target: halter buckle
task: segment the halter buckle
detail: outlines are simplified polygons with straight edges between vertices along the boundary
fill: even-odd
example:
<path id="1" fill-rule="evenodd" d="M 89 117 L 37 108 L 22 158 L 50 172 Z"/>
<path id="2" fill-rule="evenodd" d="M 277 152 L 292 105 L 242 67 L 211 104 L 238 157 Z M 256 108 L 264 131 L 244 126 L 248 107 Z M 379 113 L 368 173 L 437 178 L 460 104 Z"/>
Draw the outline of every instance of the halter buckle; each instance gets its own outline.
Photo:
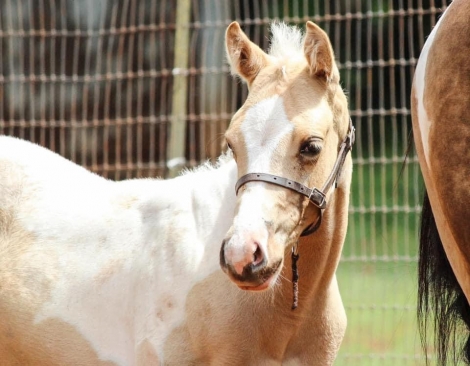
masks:
<path id="1" fill-rule="evenodd" d="M 313 188 L 309 197 L 309 200 L 316 206 L 321 209 L 325 209 L 327 204 L 326 197 L 325 193 L 324 193 L 317 188 Z"/>
<path id="2" fill-rule="evenodd" d="M 348 133 L 345 139 L 346 146 L 348 151 L 351 150 L 351 149 L 355 142 L 355 128 L 352 124 L 351 118 L 350 120 L 350 124 L 349 128 Z"/>

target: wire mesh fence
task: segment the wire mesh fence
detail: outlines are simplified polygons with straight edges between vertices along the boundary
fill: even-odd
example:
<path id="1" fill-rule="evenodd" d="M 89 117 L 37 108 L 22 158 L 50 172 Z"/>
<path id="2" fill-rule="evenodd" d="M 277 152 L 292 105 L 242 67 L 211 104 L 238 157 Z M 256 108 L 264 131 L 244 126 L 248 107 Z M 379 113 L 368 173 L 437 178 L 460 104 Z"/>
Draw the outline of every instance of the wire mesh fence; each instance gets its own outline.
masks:
<path id="1" fill-rule="evenodd" d="M 353 154 L 355 166 L 351 198 L 349 231 L 338 273 L 339 283 L 350 322 L 337 365 L 423 365 L 415 323 L 416 294 L 415 271 L 417 256 L 417 231 L 422 185 L 416 157 L 413 151 L 409 153 L 406 167 L 402 170 L 410 132 L 410 91 L 414 67 L 426 37 L 450 0 L 269 0 L 177 0 L 0 0 L 0 133 L 25 138 L 45 146 L 101 175 L 114 179 L 168 175 L 173 168 L 191 167 L 221 154 L 223 134 L 234 111 L 238 109 L 247 95 L 247 88 L 229 75 L 224 53 L 224 30 L 231 20 L 237 20 L 251 39 L 266 50 L 269 42 L 269 23 L 276 18 L 303 27 L 307 19 L 317 22 L 330 36 L 341 73 L 343 87 L 348 93 L 352 118 L 357 130 L 357 140 Z M 169 138 L 177 123 L 181 132 Z"/>

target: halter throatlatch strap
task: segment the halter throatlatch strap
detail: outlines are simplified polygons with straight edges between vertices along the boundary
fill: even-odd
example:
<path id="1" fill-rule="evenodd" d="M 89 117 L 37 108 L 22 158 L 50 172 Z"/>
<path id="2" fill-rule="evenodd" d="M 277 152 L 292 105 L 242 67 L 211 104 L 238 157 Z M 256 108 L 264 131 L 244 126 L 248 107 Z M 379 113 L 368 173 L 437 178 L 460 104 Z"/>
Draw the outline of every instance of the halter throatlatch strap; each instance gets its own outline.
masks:
<path id="1" fill-rule="evenodd" d="M 322 212 L 320 209 L 319 215 L 316 221 L 308 226 L 301 234 L 300 236 L 307 236 L 313 233 L 320 227 L 322 220 Z"/>

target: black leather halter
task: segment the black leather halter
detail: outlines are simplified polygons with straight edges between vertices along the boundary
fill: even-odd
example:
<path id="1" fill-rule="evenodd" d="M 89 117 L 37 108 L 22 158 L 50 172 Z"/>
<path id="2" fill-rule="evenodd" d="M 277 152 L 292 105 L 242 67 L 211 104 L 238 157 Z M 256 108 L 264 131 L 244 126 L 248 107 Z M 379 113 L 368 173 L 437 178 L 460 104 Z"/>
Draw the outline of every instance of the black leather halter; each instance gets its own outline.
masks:
<path id="1" fill-rule="evenodd" d="M 301 183 L 282 177 L 265 173 L 249 173 L 241 177 L 237 182 L 235 187 L 236 195 L 241 187 L 248 182 L 253 181 L 262 181 L 277 185 L 294 191 L 309 198 L 310 202 L 320 209 L 320 215 L 317 221 L 308 226 L 302 233 L 301 236 L 305 236 L 314 232 L 320 227 L 322 214 L 322 210 L 326 208 L 327 205 L 326 196 L 333 185 L 337 180 L 341 172 L 346 157 L 355 141 L 355 129 L 350 118 L 348 132 L 345 138 L 340 145 L 338 155 L 333 168 L 322 189 L 319 189 L 314 187 L 311 189 Z"/>

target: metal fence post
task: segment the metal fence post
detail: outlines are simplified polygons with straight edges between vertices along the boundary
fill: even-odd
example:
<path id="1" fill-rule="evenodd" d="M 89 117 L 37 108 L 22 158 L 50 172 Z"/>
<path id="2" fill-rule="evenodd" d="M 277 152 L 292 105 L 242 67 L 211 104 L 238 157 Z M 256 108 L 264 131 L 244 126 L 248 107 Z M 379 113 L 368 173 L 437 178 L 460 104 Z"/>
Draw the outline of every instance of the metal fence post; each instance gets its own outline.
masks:
<path id="1" fill-rule="evenodd" d="M 178 0 L 176 14 L 176 29 L 174 50 L 175 49 L 173 76 L 172 111 L 169 142 L 167 146 L 167 165 L 169 177 L 175 177 L 184 166 L 186 161 L 185 156 L 187 92 L 187 75 L 189 48 L 189 27 L 191 4 L 190 0 Z"/>

